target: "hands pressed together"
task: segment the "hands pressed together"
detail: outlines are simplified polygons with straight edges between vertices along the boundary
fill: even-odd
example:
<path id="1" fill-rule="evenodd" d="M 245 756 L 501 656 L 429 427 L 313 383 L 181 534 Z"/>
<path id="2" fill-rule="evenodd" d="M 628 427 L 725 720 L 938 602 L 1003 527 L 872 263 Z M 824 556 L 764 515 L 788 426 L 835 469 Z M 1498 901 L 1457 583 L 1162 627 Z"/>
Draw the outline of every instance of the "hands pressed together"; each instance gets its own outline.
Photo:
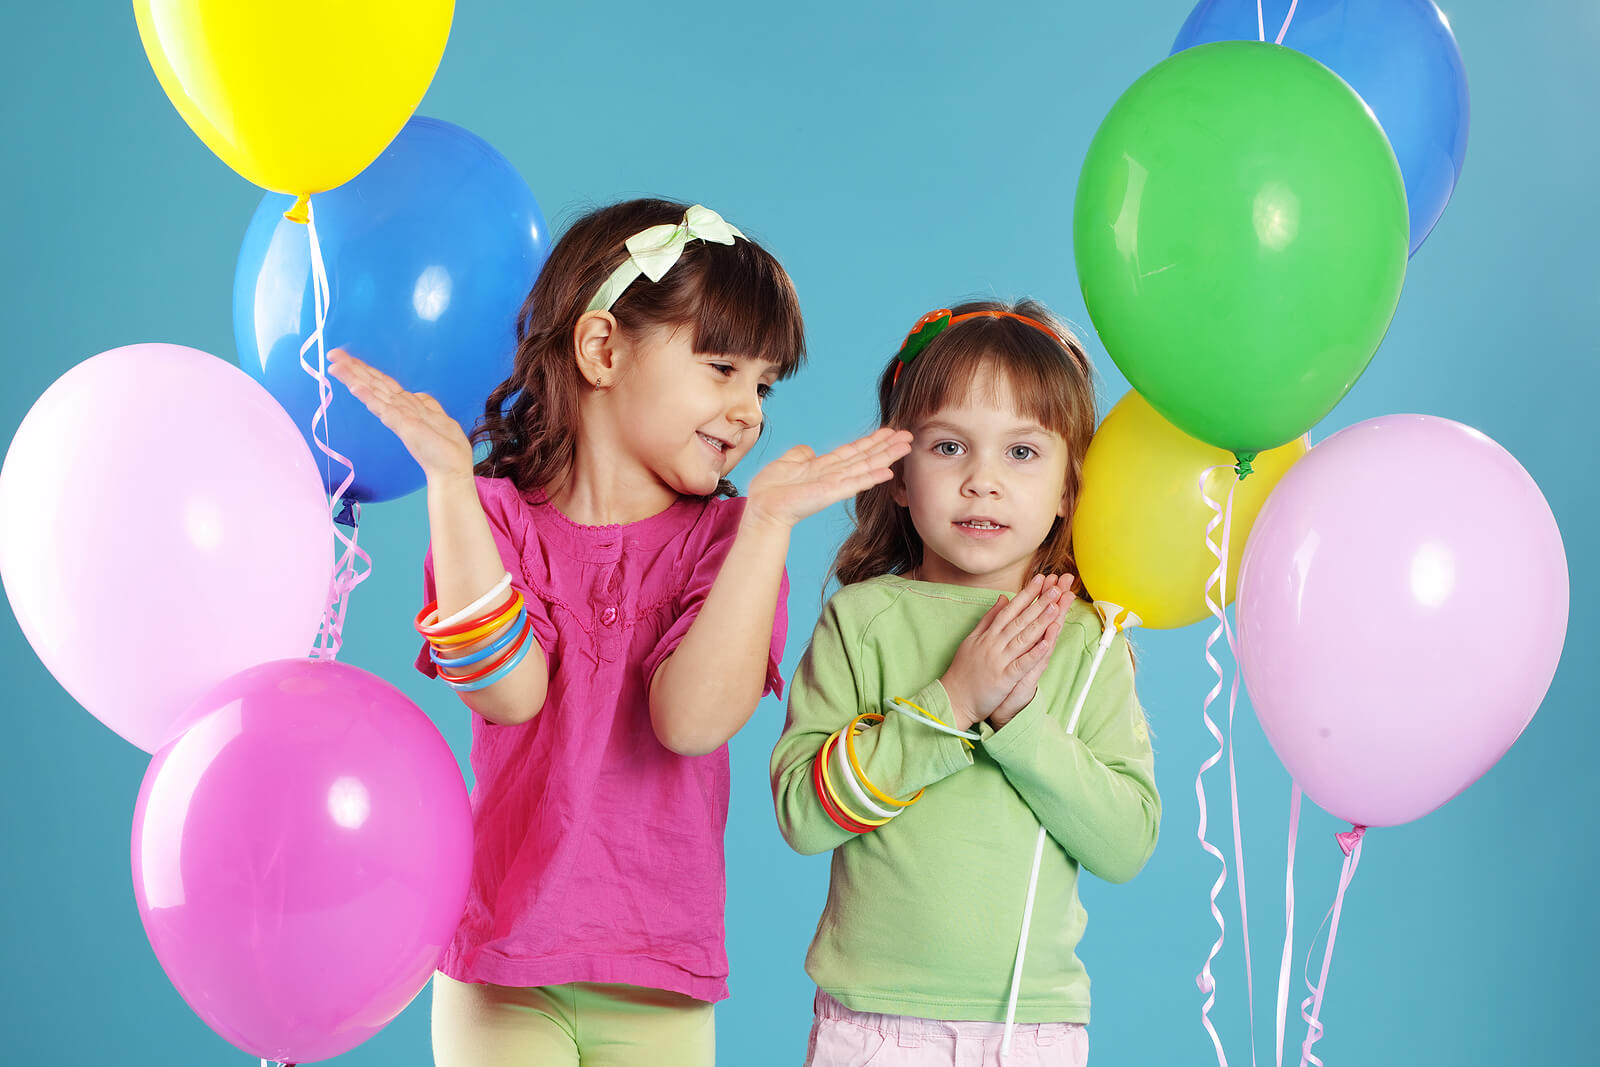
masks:
<path id="1" fill-rule="evenodd" d="M 997 730 L 1010 721 L 1034 696 L 1060 632 L 1076 579 L 1069 575 L 1037 575 L 1013 597 L 1001 596 L 959 647 L 941 682 L 951 703 L 955 726 L 964 730 L 985 719 Z"/>

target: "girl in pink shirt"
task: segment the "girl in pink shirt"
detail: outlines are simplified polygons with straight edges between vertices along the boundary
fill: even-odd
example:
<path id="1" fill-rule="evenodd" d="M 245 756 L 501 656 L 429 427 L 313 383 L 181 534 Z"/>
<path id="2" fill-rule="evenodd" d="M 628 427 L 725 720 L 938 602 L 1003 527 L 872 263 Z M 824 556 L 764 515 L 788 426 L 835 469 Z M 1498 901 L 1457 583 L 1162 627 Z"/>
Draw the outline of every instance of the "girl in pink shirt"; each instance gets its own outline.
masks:
<path id="1" fill-rule="evenodd" d="M 521 312 L 513 374 L 492 392 L 472 443 L 437 403 L 341 352 L 331 371 L 403 440 L 426 474 L 431 538 L 418 669 L 449 682 L 473 711 L 474 867 L 466 912 L 435 980 L 433 1034 L 437 1065 L 711 1064 L 715 1056 L 711 1004 L 726 997 L 723 836 L 729 795 L 728 741 L 780 681 L 778 670 L 786 630 L 784 561 L 795 522 L 890 477 L 889 465 L 909 451 L 909 435 L 884 429 L 820 457 L 799 445 L 763 468 L 740 499 L 726 477 L 759 438 L 768 391 L 802 363 L 803 327 L 791 281 L 773 257 L 710 210 L 656 199 L 603 207 L 578 221 L 555 246 Z M 488 455 L 474 466 L 473 443 L 488 443 Z"/>

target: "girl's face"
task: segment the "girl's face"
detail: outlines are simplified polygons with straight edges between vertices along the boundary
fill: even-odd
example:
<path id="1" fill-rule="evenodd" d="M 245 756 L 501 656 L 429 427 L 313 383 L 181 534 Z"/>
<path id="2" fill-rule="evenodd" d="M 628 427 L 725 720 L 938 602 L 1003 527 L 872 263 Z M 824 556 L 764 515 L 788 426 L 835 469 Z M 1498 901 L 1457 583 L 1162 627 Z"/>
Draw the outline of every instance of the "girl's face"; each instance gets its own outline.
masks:
<path id="1" fill-rule="evenodd" d="M 907 509 L 924 546 L 923 559 L 914 576 L 920 580 L 1015 592 L 1026 582 L 1031 562 L 1058 517 L 1065 515 L 1068 456 L 1064 438 L 1019 414 L 1009 384 L 1001 378 L 988 393 L 975 389 L 960 406 L 947 406 L 910 427 L 914 435 L 912 451 L 901 463 L 892 487 L 895 501 Z"/>
<path id="2" fill-rule="evenodd" d="M 763 360 L 693 352 L 691 330 L 654 331 L 638 339 L 630 366 L 613 388 L 612 425 L 626 453 L 675 494 L 708 496 L 749 451 L 758 438 L 763 419 L 762 402 L 778 375 L 778 366 Z"/>

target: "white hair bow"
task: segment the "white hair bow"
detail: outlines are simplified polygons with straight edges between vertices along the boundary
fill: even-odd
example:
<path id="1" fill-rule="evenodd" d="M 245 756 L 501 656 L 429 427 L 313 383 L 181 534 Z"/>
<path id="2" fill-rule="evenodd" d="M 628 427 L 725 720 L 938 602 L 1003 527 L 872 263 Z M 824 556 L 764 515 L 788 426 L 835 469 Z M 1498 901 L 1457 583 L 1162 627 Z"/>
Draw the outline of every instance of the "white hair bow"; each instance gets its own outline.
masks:
<path id="1" fill-rule="evenodd" d="M 689 207 L 680 223 L 652 226 L 628 238 L 625 243 L 630 255 L 598 289 L 588 306 L 588 311 L 609 309 L 621 295 L 641 274 L 657 283 L 678 260 L 689 240 L 701 240 L 728 245 L 745 236 L 713 210 L 697 204 Z"/>

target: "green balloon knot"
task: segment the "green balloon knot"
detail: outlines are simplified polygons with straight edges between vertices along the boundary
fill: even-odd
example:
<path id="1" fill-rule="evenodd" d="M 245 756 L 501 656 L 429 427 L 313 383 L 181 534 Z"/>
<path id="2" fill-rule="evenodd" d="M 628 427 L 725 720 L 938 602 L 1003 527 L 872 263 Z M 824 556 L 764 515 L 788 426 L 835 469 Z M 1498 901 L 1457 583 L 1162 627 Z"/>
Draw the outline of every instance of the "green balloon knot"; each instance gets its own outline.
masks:
<path id="1" fill-rule="evenodd" d="M 1257 452 L 1249 452 L 1245 453 L 1236 453 L 1237 465 L 1236 469 L 1238 480 L 1242 481 L 1253 473 L 1252 461 L 1257 457 Z"/>

